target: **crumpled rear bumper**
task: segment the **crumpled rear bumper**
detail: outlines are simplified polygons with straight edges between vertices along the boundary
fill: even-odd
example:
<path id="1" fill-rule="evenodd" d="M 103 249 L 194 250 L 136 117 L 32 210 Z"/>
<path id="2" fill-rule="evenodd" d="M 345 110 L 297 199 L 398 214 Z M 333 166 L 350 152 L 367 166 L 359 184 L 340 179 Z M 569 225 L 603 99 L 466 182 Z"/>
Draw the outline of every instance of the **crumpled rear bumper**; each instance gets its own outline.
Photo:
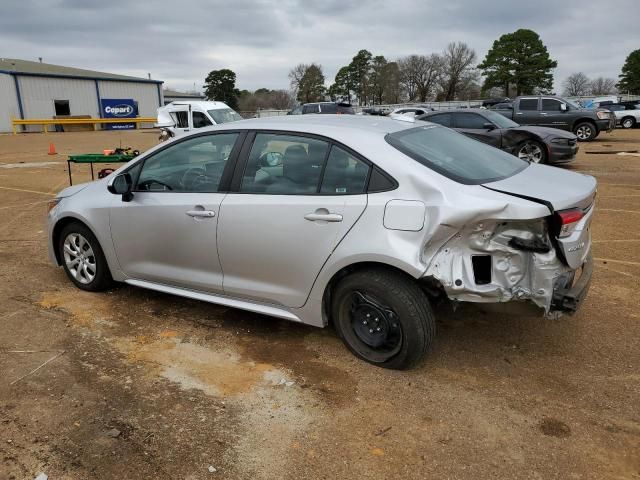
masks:
<path id="1" fill-rule="evenodd" d="M 560 312 L 572 314 L 576 312 L 579 307 L 586 296 L 589 289 L 593 271 L 593 259 L 590 252 L 585 259 L 581 269 L 580 276 L 577 281 L 573 282 L 577 271 L 568 276 L 562 276 L 557 279 L 554 288 L 550 311 L 553 312 Z"/>

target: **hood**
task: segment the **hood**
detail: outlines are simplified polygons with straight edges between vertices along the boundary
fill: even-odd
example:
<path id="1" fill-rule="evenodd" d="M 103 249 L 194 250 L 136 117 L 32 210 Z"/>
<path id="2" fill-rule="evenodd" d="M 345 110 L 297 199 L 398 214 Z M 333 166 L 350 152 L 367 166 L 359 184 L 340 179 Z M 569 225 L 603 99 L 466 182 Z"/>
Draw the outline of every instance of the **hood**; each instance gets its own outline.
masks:
<path id="1" fill-rule="evenodd" d="M 536 164 L 532 164 L 520 172 L 508 178 L 499 181 L 483 184 L 483 186 L 492 190 L 538 201 L 546 204 L 557 211 L 579 206 L 583 208 L 592 203 L 596 192 L 597 183 L 594 177 L 566 170 L 561 168 Z"/>
<path id="2" fill-rule="evenodd" d="M 90 185 L 90 181 L 89 183 L 84 183 L 71 186 L 68 187 L 59 192 L 55 197 L 60 198 L 69 197 L 78 193 L 83 190 Z"/>
<path id="3" fill-rule="evenodd" d="M 544 139 L 552 136 L 558 138 L 572 139 L 576 140 L 577 138 L 574 134 L 568 131 L 558 129 L 558 128 L 547 127 L 537 126 L 528 126 L 520 125 L 522 126 L 512 128 L 509 130 L 520 131 L 525 131 L 533 133 Z"/>

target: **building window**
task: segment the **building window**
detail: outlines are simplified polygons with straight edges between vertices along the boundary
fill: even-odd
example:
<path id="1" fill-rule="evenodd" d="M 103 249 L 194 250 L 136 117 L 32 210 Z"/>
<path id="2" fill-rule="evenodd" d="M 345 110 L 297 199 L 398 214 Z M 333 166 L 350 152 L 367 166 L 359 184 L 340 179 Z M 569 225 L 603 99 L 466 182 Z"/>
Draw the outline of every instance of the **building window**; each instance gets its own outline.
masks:
<path id="1" fill-rule="evenodd" d="M 54 100 L 55 115 L 58 116 L 69 116 L 70 114 L 70 107 L 69 100 Z"/>

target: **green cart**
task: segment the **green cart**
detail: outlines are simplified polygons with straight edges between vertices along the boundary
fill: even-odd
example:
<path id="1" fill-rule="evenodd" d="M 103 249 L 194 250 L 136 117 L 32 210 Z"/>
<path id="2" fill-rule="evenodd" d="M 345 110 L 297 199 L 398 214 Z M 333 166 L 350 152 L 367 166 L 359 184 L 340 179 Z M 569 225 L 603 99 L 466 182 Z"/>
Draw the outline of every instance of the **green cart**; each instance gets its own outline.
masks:
<path id="1" fill-rule="evenodd" d="M 105 155 L 103 154 L 82 154 L 80 155 L 70 155 L 67 160 L 68 166 L 68 172 L 70 185 L 73 185 L 72 180 L 71 163 L 75 163 L 90 164 L 92 181 L 95 180 L 93 164 L 96 163 L 126 163 L 136 157 L 132 155 L 120 154 Z"/>

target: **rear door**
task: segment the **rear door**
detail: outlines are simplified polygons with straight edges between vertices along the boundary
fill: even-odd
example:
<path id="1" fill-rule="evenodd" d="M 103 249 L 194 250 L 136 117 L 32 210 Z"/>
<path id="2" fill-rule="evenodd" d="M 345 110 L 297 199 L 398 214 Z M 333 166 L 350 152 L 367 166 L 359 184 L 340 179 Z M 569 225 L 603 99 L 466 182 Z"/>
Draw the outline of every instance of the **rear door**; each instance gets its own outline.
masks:
<path id="1" fill-rule="evenodd" d="M 539 97 L 523 97 L 518 100 L 518 104 L 513 117 L 514 121 L 522 125 L 540 125 Z"/>
<path id="2" fill-rule="evenodd" d="M 486 128 L 486 124 L 493 124 L 488 119 L 476 113 L 468 112 L 454 112 L 452 115 L 455 130 L 470 137 L 498 148 L 501 148 L 501 130 L 497 128 L 490 129 Z"/>
<path id="3" fill-rule="evenodd" d="M 299 308 L 304 305 L 317 275 L 333 250 L 361 215 L 367 204 L 366 185 L 370 169 L 368 163 L 352 152 L 325 139 L 296 133 L 272 132 L 257 132 L 246 144 L 233 180 L 232 191 L 223 200 L 219 221 L 218 242 L 221 265 L 224 272 L 224 294 Z"/>

